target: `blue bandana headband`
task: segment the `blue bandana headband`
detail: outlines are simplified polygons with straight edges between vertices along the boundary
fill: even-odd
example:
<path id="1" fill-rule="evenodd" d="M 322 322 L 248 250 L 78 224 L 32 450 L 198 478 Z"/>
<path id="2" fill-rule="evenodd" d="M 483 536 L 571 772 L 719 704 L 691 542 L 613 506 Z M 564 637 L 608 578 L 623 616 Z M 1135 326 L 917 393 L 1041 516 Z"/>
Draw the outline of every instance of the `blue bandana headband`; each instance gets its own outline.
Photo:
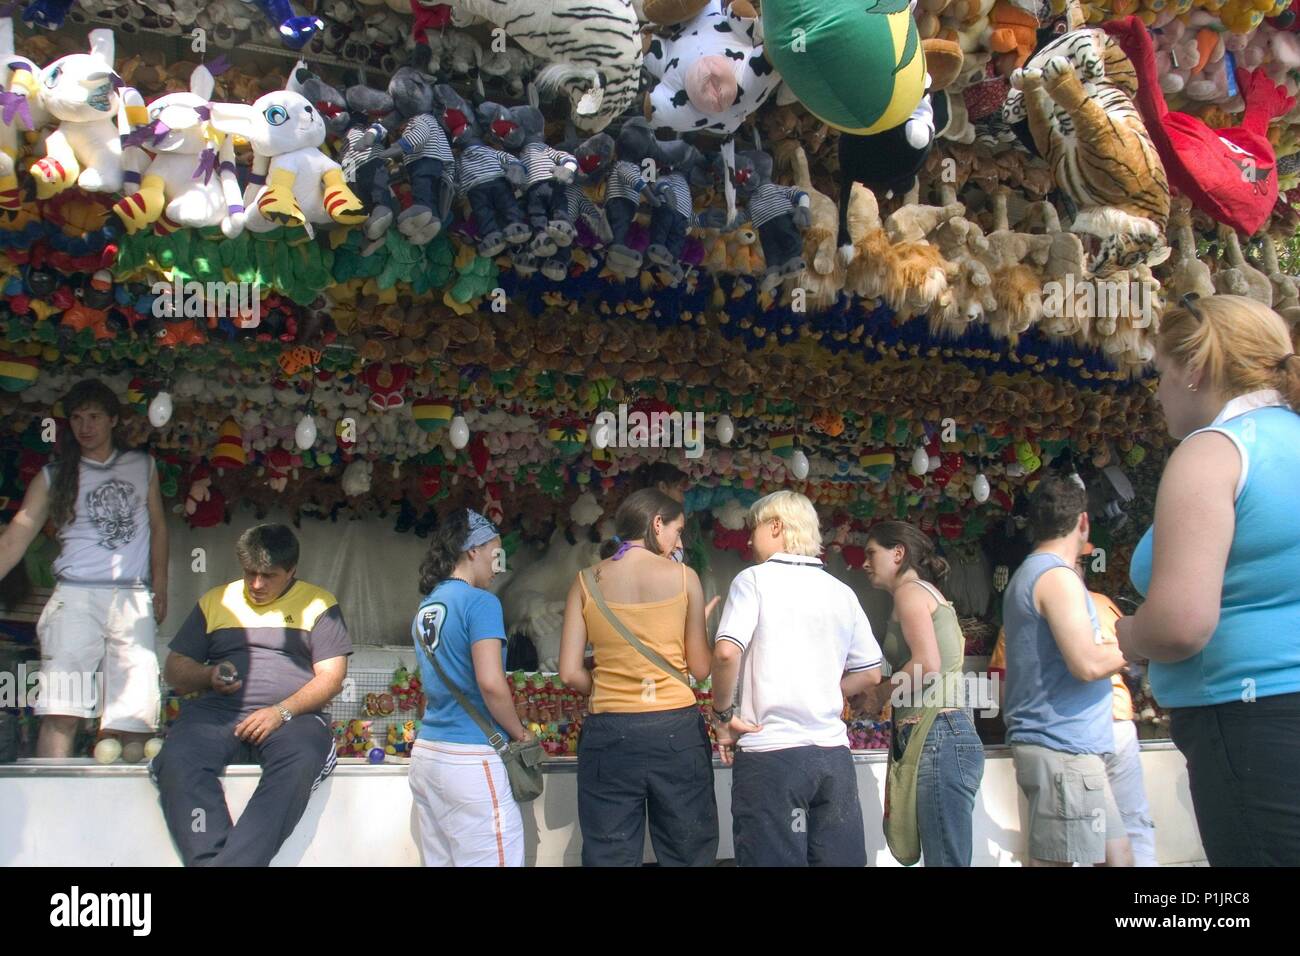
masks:
<path id="1" fill-rule="evenodd" d="M 488 519 L 481 514 L 471 509 L 467 509 L 469 522 L 469 531 L 461 550 L 465 552 L 485 544 L 500 534 L 497 527 Z"/>

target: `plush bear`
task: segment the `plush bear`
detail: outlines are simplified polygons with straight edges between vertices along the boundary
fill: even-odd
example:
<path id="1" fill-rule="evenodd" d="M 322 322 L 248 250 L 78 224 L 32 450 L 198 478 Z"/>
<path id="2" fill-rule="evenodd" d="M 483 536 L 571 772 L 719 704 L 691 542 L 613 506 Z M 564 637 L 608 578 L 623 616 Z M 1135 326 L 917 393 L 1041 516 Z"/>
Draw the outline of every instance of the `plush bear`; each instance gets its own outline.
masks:
<path id="1" fill-rule="evenodd" d="M 142 172 L 127 172 L 126 197 L 113 205 L 114 212 L 123 222 L 131 234 L 154 223 L 160 235 L 182 228 L 201 228 L 219 225 L 227 238 L 233 238 L 243 232 L 245 215 L 235 169 L 233 141 L 215 136 L 208 119 L 214 84 L 213 77 L 207 68 L 199 65 L 191 74 L 189 92 L 167 94 L 148 104 L 148 123 L 128 137 L 128 142 L 141 133 L 143 146 L 153 154 Z M 128 90 L 127 96 L 138 99 L 138 94 Z M 220 139 L 219 151 L 213 147 L 215 139 Z"/>
<path id="2" fill-rule="evenodd" d="M 480 134 L 474 109 L 450 85 L 440 84 L 435 89 L 435 111 L 455 150 L 456 155 L 455 178 L 458 195 L 467 196 L 479 238 L 478 252 L 481 257 L 491 258 L 501 253 L 507 245 L 525 243 L 531 236 L 514 190 L 527 180 L 527 169 L 516 157 L 485 142 Z M 491 122 L 511 123 L 503 107 L 492 104 Z"/>
<path id="3" fill-rule="evenodd" d="M 770 155 L 761 150 L 737 152 L 736 157 L 735 182 L 739 197 L 744 201 L 745 209 L 740 221 L 749 221 L 758 232 L 766 267 L 760 286 L 761 291 L 770 291 L 778 286 L 782 280 L 797 274 L 806 268 L 801 231 L 811 224 L 811 201 L 807 193 L 795 186 L 781 186 L 771 181 L 774 164 Z"/>
<path id="4" fill-rule="evenodd" d="M 268 232 L 280 226 L 301 226 L 312 236 L 315 225 L 352 225 L 366 220 L 365 207 L 344 182 L 342 168 L 321 150 L 326 131 L 322 117 L 301 94 L 286 89 L 265 94 L 252 104 L 213 103 L 211 107 L 211 124 L 218 132 L 241 136 L 251 144 L 255 160 L 243 201 L 247 213 L 246 228 L 253 232 Z"/>
<path id="5" fill-rule="evenodd" d="M 768 99 L 782 80 L 764 55 L 760 23 L 751 7 L 715 1 L 703 4 L 695 15 L 670 27 L 651 40 L 644 67 L 658 82 L 646 94 L 645 115 L 659 133 L 700 131 L 729 136 Z"/>
<path id="6" fill-rule="evenodd" d="M 691 189 L 691 175 L 697 172 L 703 177 L 705 161 L 699 150 L 679 138 L 671 141 L 658 143 L 658 175 L 651 188 L 660 198 L 660 203 L 652 209 L 650 225 L 650 243 L 646 252 L 646 257 L 667 272 L 673 285 L 680 283 L 685 276 L 680 260 L 689 231 L 696 224 Z"/>
<path id="7" fill-rule="evenodd" d="M 11 71 L 11 81 L 20 84 L 29 98 L 38 94 L 40 105 L 59 125 L 45 137 L 45 156 L 30 167 L 39 199 L 48 199 L 75 184 L 86 191 L 116 193 L 125 181 L 120 137 L 130 131 L 113 71 L 115 40 L 112 30 L 99 29 L 89 32 L 90 52 L 63 56 L 44 68 L 38 77 L 30 77 L 22 70 Z"/>
<path id="8" fill-rule="evenodd" d="M 617 137 L 616 159 L 610 164 L 605 186 L 604 210 L 610 226 L 612 237 L 607 264 L 612 271 L 630 277 L 639 273 L 642 265 L 642 255 L 626 245 L 626 238 L 643 198 L 653 207 L 662 201 L 642 174 L 648 160 L 655 156 L 658 148 L 654 135 L 647 121 L 637 116 L 625 121 Z"/>

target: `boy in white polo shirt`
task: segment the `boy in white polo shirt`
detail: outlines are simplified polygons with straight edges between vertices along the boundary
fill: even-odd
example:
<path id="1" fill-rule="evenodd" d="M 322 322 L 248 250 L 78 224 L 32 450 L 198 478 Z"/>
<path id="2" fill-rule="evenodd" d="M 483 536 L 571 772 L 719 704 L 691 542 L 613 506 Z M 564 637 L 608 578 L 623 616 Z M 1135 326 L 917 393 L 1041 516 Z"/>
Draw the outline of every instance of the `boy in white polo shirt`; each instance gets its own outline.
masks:
<path id="1" fill-rule="evenodd" d="M 720 623 L 713 658 L 714 725 L 724 764 L 734 764 L 732 798 L 733 835 L 738 866 L 865 866 L 865 837 L 847 731 L 841 717 L 845 697 L 853 697 L 879 682 L 882 654 L 855 593 L 827 571 L 819 557 L 822 541 L 817 513 L 805 495 L 783 490 L 757 500 L 750 510 L 751 546 L 758 564 L 740 573 L 732 583 Z M 718 711 L 719 706 L 734 699 L 737 703 Z"/>

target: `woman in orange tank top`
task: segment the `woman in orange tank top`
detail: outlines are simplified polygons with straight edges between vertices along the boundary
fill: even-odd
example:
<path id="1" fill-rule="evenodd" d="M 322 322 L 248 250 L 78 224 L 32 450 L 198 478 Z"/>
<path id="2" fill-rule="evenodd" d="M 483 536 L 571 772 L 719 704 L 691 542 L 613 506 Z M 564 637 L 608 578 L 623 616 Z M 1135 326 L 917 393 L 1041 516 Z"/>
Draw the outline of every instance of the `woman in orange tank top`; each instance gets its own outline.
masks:
<path id="1" fill-rule="evenodd" d="M 616 536 L 601 547 L 602 561 L 578 575 L 568 595 L 559 660 L 560 675 L 569 687 L 591 698 L 578 749 L 578 808 L 585 866 L 636 866 L 642 862 L 647 814 L 655 856 L 660 865 L 709 866 L 715 862 L 718 836 L 711 745 L 686 672 L 700 681 L 709 675 L 711 657 L 706 633 L 703 591 L 696 572 L 668 557 L 680 544 L 684 520 L 682 505 L 653 487 L 629 495 L 615 514 Z M 583 662 L 587 644 L 594 648 L 595 667 L 589 672 Z"/>

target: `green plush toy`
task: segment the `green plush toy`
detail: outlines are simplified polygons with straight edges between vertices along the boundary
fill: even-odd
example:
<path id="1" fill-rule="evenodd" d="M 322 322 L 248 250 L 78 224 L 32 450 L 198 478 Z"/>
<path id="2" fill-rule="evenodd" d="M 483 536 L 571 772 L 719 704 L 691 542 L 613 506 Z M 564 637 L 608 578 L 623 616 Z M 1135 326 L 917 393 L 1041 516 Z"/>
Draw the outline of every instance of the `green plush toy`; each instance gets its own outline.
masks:
<path id="1" fill-rule="evenodd" d="M 925 60 L 908 0 L 764 0 L 761 13 L 766 54 L 796 97 L 812 113 L 827 124 L 848 133 L 866 135 L 882 132 L 904 123 L 913 114 L 925 92 Z"/>

